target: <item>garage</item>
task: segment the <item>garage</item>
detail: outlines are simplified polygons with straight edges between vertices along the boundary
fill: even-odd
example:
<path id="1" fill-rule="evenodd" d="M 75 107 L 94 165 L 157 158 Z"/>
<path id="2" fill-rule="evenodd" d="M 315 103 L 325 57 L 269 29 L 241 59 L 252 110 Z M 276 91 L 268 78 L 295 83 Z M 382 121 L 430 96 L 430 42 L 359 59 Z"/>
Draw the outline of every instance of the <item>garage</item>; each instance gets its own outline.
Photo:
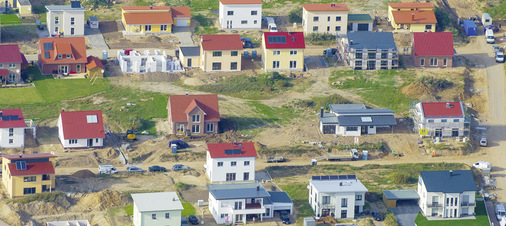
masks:
<path id="1" fill-rule="evenodd" d="M 373 21 L 372 17 L 368 14 L 348 14 L 348 31 L 354 31 L 352 32 L 359 31 L 372 31 L 373 27 Z"/>
<path id="2" fill-rule="evenodd" d="M 292 201 L 286 192 L 282 191 L 268 191 L 268 192 L 270 196 L 269 198 L 264 198 L 264 205 L 266 209 L 266 214 L 264 214 L 264 217 L 273 217 L 276 215 L 280 216 L 279 215 L 280 212 L 285 211 L 289 213 L 291 216 L 293 213 L 293 203 Z"/>
<path id="3" fill-rule="evenodd" d="M 358 31 L 369 31 L 369 24 L 367 23 L 358 23 Z"/>
<path id="4" fill-rule="evenodd" d="M 404 204 L 408 205 L 413 204 L 417 205 L 419 198 L 419 196 L 416 190 L 402 190 L 398 189 L 400 190 L 383 190 L 383 200 L 387 208 L 395 208 L 398 206 L 396 205 Z"/>

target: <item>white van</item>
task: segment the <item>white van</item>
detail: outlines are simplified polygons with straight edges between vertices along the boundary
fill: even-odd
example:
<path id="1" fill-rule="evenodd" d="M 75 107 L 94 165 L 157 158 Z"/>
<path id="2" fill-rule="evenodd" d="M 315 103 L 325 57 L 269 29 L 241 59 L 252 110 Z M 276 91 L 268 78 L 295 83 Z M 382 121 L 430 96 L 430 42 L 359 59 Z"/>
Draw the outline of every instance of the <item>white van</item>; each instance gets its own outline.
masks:
<path id="1" fill-rule="evenodd" d="M 505 208 L 503 204 L 497 204 L 496 207 L 496 212 L 495 210 L 497 219 L 499 222 L 502 218 L 506 217 L 506 213 Z"/>
<path id="2" fill-rule="evenodd" d="M 101 174 L 117 174 L 118 172 L 118 170 L 111 164 L 100 164 L 99 167 L 98 173 Z"/>
<path id="3" fill-rule="evenodd" d="M 268 27 L 269 32 L 278 32 L 278 30 L 276 24 L 272 23 L 270 23 L 269 22 Z"/>
<path id="4" fill-rule="evenodd" d="M 495 40 L 494 34 L 492 29 L 486 29 L 485 34 L 486 39 L 487 43 L 492 44 L 496 41 Z"/>

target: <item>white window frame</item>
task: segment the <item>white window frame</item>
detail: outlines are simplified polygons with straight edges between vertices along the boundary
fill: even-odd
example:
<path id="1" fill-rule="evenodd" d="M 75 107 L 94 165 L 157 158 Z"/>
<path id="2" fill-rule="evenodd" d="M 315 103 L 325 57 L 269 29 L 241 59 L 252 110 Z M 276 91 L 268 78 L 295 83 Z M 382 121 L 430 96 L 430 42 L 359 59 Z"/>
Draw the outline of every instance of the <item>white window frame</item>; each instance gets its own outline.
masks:
<path id="1" fill-rule="evenodd" d="M 280 50 L 273 50 L 273 55 L 280 55 Z"/>
<path id="2" fill-rule="evenodd" d="M 438 58 L 431 58 L 430 61 L 430 66 L 437 66 L 438 64 Z"/>
<path id="3" fill-rule="evenodd" d="M 195 123 L 199 123 L 200 121 L 200 115 L 199 114 L 196 114 L 192 115 L 192 122 Z"/>
<path id="4" fill-rule="evenodd" d="M 168 25 L 161 25 L 160 30 L 163 31 L 167 31 L 168 27 Z"/>
<path id="5" fill-rule="evenodd" d="M 70 21 L 72 22 L 70 22 L 72 26 L 73 25 L 75 24 L 75 18 L 73 17 L 72 16 Z"/>
<path id="6" fill-rule="evenodd" d="M 200 133 L 200 125 L 192 125 L 192 133 Z"/>
<path id="7" fill-rule="evenodd" d="M 206 127 L 206 131 L 209 132 L 214 132 L 214 124 L 212 123 L 208 123 Z"/>
<path id="8" fill-rule="evenodd" d="M 16 68 L 16 63 L 9 63 L 9 68 Z"/>
<path id="9" fill-rule="evenodd" d="M 273 61 L 273 69 L 279 69 L 280 67 L 280 61 Z"/>
<path id="10" fill-rule="evenodd" d="M 77 73 L 81 73 L 81 65 L 80 64 L 76 64 L 76 71 Z"/>
<path id="11" fill-rule="evenodd" d="M 289 69 L 290 68 L 292 69 L 297 68 L 297 61 L 290 61 Z"/>
<path id="12" fill-rule="evenodd" d="M 56 16 L 54 18 L 54 24 L 59 24 L 59 18 L 60 17 Z"/>
<path id="13" fill-rule="evenodd" d="M 296 50 L 290 50 L 290 55 L 297 55 L 298 53 L 298 51 Z"/>
<path id="14" fill-rule="evenodd" d="M 151 25 L 144 25 L 144 31 L 151 31 L 152 29 Z"/>

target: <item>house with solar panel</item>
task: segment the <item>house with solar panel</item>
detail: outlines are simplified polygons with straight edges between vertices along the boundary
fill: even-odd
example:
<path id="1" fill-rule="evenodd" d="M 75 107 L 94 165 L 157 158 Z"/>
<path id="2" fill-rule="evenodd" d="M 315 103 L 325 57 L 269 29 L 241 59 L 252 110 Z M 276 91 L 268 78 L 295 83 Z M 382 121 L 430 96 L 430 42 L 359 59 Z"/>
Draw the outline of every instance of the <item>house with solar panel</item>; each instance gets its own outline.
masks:
<path id="1" fill-rule="evenodd" d="M 419 133 L 420 137 L 466 137 L 470 135 L 470 118 L 466 117 L 464 104 L 460 102 L 419 102 L 410 105 L 410 110 L 413 115 L 414 131 Z"/>
<path id="2" fill-rule="evenodd" d="M 19 197 L 27 195 L 53 191 L 55 190 L 55 158 L 58 156 L 48 153 L 41 153 L 38 154 L 2 155 L 2 182 L 6 189 L 7 194 L 10 198 Z"/>
<path id="3" fill-rule="evenodd" d="M 70 1 L 70 5 L 47 5 L 46 7 L 47 13 L 46 17 L 47 23 L 47 27 L 50 34 L 54 36 L 58 35 L 69 36 L 84 36 L 84 26 L 85 22 L 84 15 L 86 9 L 82 6 L 80 1 Z"/>
<path id="4" fill-rule="evenodd" d="M 247 181 L 251 181 L 255 180 L 255 160 L 257 156 L 257 153 L 253 142 L 235 142 L 231 143 L 211 143 L 207 144 L 207 153 L 205 169 L 211 183 L 222 182 Z"/>
<path id="5" fill-rule="evenodd" d="M 25 140 L 25 130 L 28 129 L 32 130 L 32 134 L 34 139 L 36 136 L 36 127 L 33 120 L 25 120 L 23 115 L 21 109 L 0 109 L 0 148 L 23 148 Z"/>
<path id="6" fill-rule="evenodd" d="M 103 119 L 102 115 L 102 111 L 98 110 L 92 111 L 65 111 L 63 108 L 58 119 L 58 136 L 63 148 L 79 149 L 80 148 L 102 148 L 104 145 L 105 132 Z"/>
<path id="7" fill-rule="evenodd" d="M 332 216 L 338 219 L 354 219 L 356 215 L 362 214 L 365 201 L 365 194 L 368 190 L 359 180 L 355 175 L 327 175 L 325 176 L 313 176 L 309 181 L 309 202 L 316 216 L 321 217 Z"/>
<path id="8" fill-rule="evenodd" d="M 262 42 L 263 54 L 262 61 L 265 71 L 269 72 L 272 71 L 304 71 L 304 51 L 305 47 L 304 32 L 264 32 L 262 36 Z"/>
<path id="9" fill-rule="evenodd" d="M 394 116 L 394 111 L 387 109 L 367 109 L 364 104 L 330 104 L 329 106 L 330 112 L 325 114 L 323 106 L 319 114 L 318 113 L 320 131 L 324 134 L 334 134 L 344 136 L 359 136 L 365 134 L 376 134 L 378 128 L 391 128 L 396 125 L 396 120 Z"/>
<path id="10" fill-rule="evenodd" d="M 86 72 L 87 57 L 86 46 L 84 37 L 58 37 L 54 38 L 39 38 L 38 60 L 38 64 L 42 74 L 60 74 L 66 76 L 73 74 L 80 74 Z"/>

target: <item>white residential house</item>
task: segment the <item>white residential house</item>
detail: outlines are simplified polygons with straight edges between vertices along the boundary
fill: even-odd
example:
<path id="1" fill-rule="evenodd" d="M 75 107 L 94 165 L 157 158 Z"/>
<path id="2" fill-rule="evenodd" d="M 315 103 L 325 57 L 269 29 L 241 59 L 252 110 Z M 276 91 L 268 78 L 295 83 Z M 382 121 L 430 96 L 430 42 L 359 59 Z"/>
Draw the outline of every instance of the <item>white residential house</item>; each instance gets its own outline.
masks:
<path id="1" fill-rule="evenodd" d="M 86 10 L 81 4 L 80 1 L 70 1 L 70 5 L 46 5 L 47 13 L 47 27 L 50 35 L 54 35 L 61 34 L 65 36 L 84 36 L 84 26 L 86 22 L 84 18 L 84 14 Z"/>
<path id="2" fill-rule="evenodd" d="M 164 226 L 168 225 L 173 226 L 181 226 L 181 211 L 184 209 L 176 192 L 159 192 L 155 193 L 144 193 L 132 194 L 133 203 L 133 226 Z"/>
<path id="3" fill-rule="evenodd" d="M 262 21 L 262 0 L 220 0 L 219 9 L 219 21 L 221 29 L 261 29 Z"/>
<path id="4" fill-rule="evenodd" d="M 222 224 L 229 223 L 233 224 L 238 223 L 245 223 L 254 217 L 261 221 L 265 218 L 272 218 L 274 215 L 274 211 L 287 211 L 290 215 L 293 214 L 293 203 L 287 193 L 282 191 L 277 192 L 267 191 L 265 189 L 260 183 L 256 182 L 252 183 L 237 183 L 211 184 L 207 185 L 209 192 L 209 209 L 217 224 Z"/>
<path id="5" fill-rule="evenodd" d="M 470 133 L 470 118 L 465 116 L 465 109 L 462 102 L 420 102 L 410 106 L 410 109 L 413 114 L 414 130 L 422 137 L 467 137 Z"/>
<path id="6" fill-rule="evenodd" d="M 118 50 L 117 56 L 118 58 L 118 62 L 122 72 L 127 73 L 135 73 L 158 72 L 185 72 L 179 60 L 174 57 L 172 60 L 168 58 L 165 51 L 161 52 L 160 50 L 154 50 L 154 55 L 148 50 L 144 50 L 143 54 L 137 51 L 133 50 Z"/>
<path id="7" fill-rule="evenodd" d="M 63 148 L 102 148 L 104 145 L 105 131 L 103 122 L 102 111 L 98 110 L 92 111 L 68 111 L 62 110 L 58 120 L 58 136 Z"/>
<path id="8" fill-rule="evenodd" d="M 207 155 L 205 168 L 211 183 L 220 182 L 247 181 L 251 181 L 255 180 L 255 161 L 257 153 L 253 142 L 245 142 L 241 143 L 235 142 L 233 143 L 213 143 L 207 144 Z"/>
<path id="9" fill-rule="evenodd" d="M 424 216 L 428 216 L 446 218 L 459 218 L 474 215 L 476 206 L 475 195 L 477 188 L 474 178 L 470 170 L 451 170 L 449 171 L 421 171 L 418 182 L 418 187 L 417 191 L 420 198 L 419 205 Z"/>
<path id="10" fill-rule="evenodd" d="M 302 16 L 302 23 L 303 29 L 305 34 L 316 33 L 326 33 L 336 35 L 344 35 L 347 33 L 348 17 L 349 8 L 344 4 L 326 3 L 324 4 L 302 4 L 303 11 Z"/>
<path id="11" fill-rule="evenodd" d="M 25 120 L 22 113 L 21 109 L 0 109 L 0 148 L 23 148 L 25 139 L 25 129 L 31 129 L 34 139 L 36 135 L 36 129 L 35 125 L 32 120 Z"/>
<path id="12" fill-rule="evenodd" d="M 331 175 L 329 176 L 314 176 L 309 181 L 309 202 L 316 216 L 323 217 L 328 216 L 332 216 L 338 219 L 354 219 L 355 215 L 362 213 L 365 199 L 365 194 L 368 190 L 356 177 L 355 175 Z"/>

